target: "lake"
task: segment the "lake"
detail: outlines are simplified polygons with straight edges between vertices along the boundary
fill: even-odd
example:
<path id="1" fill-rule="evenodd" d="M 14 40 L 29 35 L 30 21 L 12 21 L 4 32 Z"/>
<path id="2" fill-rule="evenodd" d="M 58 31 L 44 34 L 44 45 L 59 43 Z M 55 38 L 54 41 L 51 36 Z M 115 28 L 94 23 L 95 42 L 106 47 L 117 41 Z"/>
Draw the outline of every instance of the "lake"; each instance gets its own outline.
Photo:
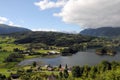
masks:
<path id="1" fill-rule="evenodd" d="M 39 62 L 41 66 L 42 63 L 42 65 L 46 65 L 50 64 L 56 66 L 58 66 L 60 64 L 64 65 L 67 64 L 70 66 L 81 65 L 79 66 L 88 65 L 94 65 L 99 63 L 104 60 L 111 61 L 109 62 L 114 61 L 120 61 L 120 52 L 116 52 L 118 53 L 114 56 L 110 56 L 106 55 L 102 56 L 95 54 L 95 50 L 91 49 L 92 50 L 88 50 L 83 52 L 79 52 L 74 55 L 70 56 L 61 56 L 59 55 L 53 58 L 46 58 L 48 57 L 44 58 L 46 57 L 42 58 L 41 57 L 39 58 L 34 58 L 25 60 L 20 62 L 18 65 L 24 66 L 25 65 L 29 65 L 33 63 L 35 60 L 38 64 Z"/>

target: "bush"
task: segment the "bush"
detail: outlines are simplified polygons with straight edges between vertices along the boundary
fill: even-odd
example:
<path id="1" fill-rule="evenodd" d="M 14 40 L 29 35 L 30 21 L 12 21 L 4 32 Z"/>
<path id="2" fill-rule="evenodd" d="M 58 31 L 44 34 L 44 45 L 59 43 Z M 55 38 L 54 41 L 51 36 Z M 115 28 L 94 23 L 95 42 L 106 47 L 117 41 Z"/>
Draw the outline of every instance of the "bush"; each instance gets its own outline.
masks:
<path id="1" fill-rule="evenodd" d="M 23 58 L 25 57 L 21 54 L 15 53 L 13 53 L 9 55 L 5 60 L 5 62 L 18 62 L 19 61 L 18 58 Z"/>

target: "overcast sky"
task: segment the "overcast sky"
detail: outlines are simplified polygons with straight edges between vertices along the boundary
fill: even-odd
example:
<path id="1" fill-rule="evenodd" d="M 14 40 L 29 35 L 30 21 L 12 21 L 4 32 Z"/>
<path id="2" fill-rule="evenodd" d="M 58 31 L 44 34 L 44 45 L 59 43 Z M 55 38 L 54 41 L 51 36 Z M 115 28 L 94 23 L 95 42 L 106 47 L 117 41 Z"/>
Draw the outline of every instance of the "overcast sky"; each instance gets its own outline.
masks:
<path id="1" fill-rule="evenodd" d="M 89 28 L 108 27 L 106 26 L 119 27 L 120 25 L 120 0 L 0 0 L 0 24 L 5 24 L 19 26 L 25 27 L 33 30 L 52 31 L 65 31 L 74 32 L 74 31 L 78 32 L 82 30 L 82 29 Z"/>

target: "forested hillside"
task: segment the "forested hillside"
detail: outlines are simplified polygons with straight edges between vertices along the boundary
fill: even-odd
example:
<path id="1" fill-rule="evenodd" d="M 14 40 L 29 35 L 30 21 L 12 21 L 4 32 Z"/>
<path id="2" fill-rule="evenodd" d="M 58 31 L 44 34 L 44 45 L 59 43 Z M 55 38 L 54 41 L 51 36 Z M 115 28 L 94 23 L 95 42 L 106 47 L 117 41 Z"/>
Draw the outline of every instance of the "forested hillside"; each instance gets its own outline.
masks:
<path id="1" fill-rule="evenodd" d="M 8 35 L 16 38 L 19 39 L 14 42 L 17 43 L 21 44 L 30 43 L 43 43 L 47 45 L 51 45 L 62 46 L 67 46 L 75 44 L 75 43 L 78 44 L 82 42 L 86 42 L 91 41 L 94 37 L 87 36 L 83 36 L 79 34 L 70 34 L 55 32 L 44 32 L 41 31 L 37 32 L 30 32 L 22 33 L 12 34 Z"/>

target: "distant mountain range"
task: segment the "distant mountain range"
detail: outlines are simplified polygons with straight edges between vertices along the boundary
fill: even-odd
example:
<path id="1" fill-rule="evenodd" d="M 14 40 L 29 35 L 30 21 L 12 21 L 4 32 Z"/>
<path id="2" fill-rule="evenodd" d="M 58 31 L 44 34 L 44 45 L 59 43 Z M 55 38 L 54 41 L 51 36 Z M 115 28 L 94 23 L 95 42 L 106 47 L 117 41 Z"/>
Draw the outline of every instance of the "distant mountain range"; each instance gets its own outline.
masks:
<path id="1" fill-rule="evenodd" d="M 0 34 L 6 34 L 19 32 L 23 32 L 32 31 L 30 30 L 25 28 L 13 26 L 11 26 L 4 24 L 0 24 Z"/>
<path id="2" fill-rule="evenodd" d="M 100 27 L 102 28 L 90 29 L 86 29 L 80 32 L 80 34 L 85 35 L 94 36 L 98 36 L 101 37 L 99 36 L 110 37 L 118 37 L 119 36 L 120 38 L 120 27 Z"/>
<path id="3" fill-rule="evenodd" d="M 80 32 L 80 34 L 85 35 L 91 36 L 95 36 L 100 37 L 100 36 L 107 37 L 120 37 L 120 27 L 102 27 L 100 28 L 92 29 L 88 28 L 90 29 L 86 29 Z M 0 34 L 7 34 L 19 32 L 28 32 L 32 30 L 29 29 L 20 27 L 12 26 L 4 24 L 0 24 Z"/>

